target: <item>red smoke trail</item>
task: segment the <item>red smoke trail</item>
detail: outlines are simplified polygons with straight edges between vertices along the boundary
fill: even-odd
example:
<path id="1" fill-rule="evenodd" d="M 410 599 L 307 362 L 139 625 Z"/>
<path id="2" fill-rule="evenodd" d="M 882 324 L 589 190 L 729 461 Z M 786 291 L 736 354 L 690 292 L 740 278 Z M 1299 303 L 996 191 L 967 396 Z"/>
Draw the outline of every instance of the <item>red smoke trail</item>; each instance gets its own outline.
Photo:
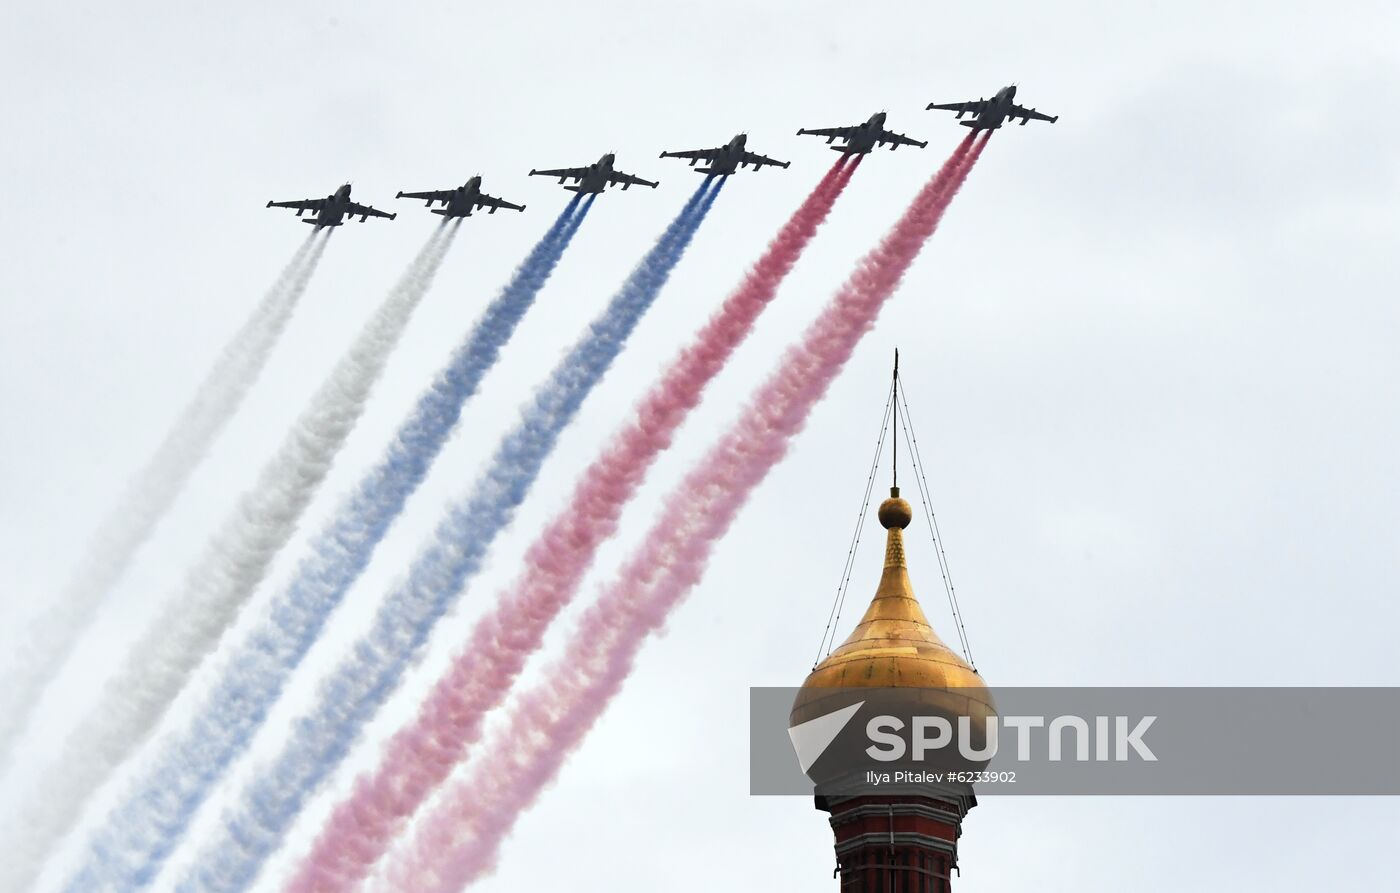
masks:
<path id="1" fill-rule="evenodd" d="M 503 729 L 461 782 L 453 785 L 420 824 L 412 844 L 396 854 L 387 876 L 389 888 L 446 893 L 457 890 L 492 869 L 501 841 L 581 741 L 620 688 L 642 643 L 700 578 L 714 544 L 721 538 L 754 488 L 783 456 L 792 437 L 798 432 L 933 231 L 987 142 L 967 137 L 877 248 L 860 263 L 849 281 L 751 401 L 739 420 L 671 495 L 643 545 L 583 617 L 563 657 L 542 675 L 546 682 L 522 696 Z"/>
<path id="2" fill-rule="evenodd" d="M 351 795 L 338 806 L 286 889 L 295 893 L 326 893 L 357 888 L 398 832 L 403 824 L 447 777 L 481 733 L 482 717 L 502 701 L 531 653 L 538 648 L 549 623 L 572 598 L 600 545 L 614 533 L 621 511 L 709 383 L 746 336 L 832 208 L 857 166 L 844 158 L 833 167 L 775 237 L 761 259 L 637 407 L 634 416 L 583 475 L 569 504 L 529 548 L 523 575 L 499 595 L 492 610 L 479 621 L 464 651 L 428 697 L 414 722 L 391 739 L 374 774 L 359 778 Z"/>

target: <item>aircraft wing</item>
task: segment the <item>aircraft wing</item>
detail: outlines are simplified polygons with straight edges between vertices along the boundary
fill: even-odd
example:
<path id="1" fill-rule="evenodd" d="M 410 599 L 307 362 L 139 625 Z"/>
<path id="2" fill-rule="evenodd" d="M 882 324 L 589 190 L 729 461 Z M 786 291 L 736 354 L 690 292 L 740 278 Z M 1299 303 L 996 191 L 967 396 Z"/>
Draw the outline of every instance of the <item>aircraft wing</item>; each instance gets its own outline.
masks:
<path id="1" fill-rule="evenodd" d="M 941 110 L 958 112 L 959 117 L 968 113 L 977 115 L 986 109 L 989 103 L 985 100 L 938 104 L 932 102 L 925 108 L 929 110 Z"/>
<path id="2" fill-rule="evenodd" d="M 581 180 L 587 174 L 587 168 L 564 168 L 562 169 L 536 170 L 531 170 L 530 175 L 537 175 L 577 179 Z"/>
<path id="3" fill-rule="evenodd" d="M 759 168 L 766 165 L 771 166 L 779 166 L 785 168 L 789 167 L 789 162 L 783 162 L 755 153 L 744 151 L 741 162 L 753 165 L 755 169 Z"/>
<path id="4" fill-rule="evenodd" d="M 915 140 L 905 135 L 886 130 L 882 130 L 878 142 L 890 144 L 892 148 L 901 145 L 910 145 L 922 148 L 927 147 L 927 142 Z"/>
<path id="5" fill-rule="evenodd" d="M 828 137 L 828 142 L 836 138 L 849 140 L 856 132 L 857 128 L 852 126 L 841 127 L 810 129 L 803 128 L 798 131 L 798 135 L 814 135 Z"/>
<path id="6" fill-rule="evenodd" d="M 425 200 L 426 204 L 430 206 L 436 202 L 440 202 L 445 205 L 449 203 L 453 191 L 445 190 L 437 191 L 409 192 L 399 192 L 396 197 L 401 198 L 421 199 Z"/>
<path id="7" fill-rule="evenodd" d="M 354 202 L 349 202 L 347 208 L 347 214 L 351 216 L 360 216 L 362 219 L 370 216 L 388 219 L 393 219 L 397 214 L 383 212 L 366 205 L 362 205 Z"/>
<path id="8" fill-rule="evenodd" d="M 613 171 L 609 177 L 610 184 L 622 184 L 625 190 L 632 185 L 642 185 L 649 186 L 654 188 L 658 186 L 658 182 L 651 181 L 629 174 L 618 171 Z"/>
<path id="9" fill-rule="evenodd" d="M 1018 105 L 1012 104 L 1011 110 L 1008 114 L 1008 119 L 1015 118 L 1021 118 L 1023 124 L 1027 121 L 1032 119 L 1042 121 L 1053 122 L 1057 120 L 1058 116 L 1050 116 L 1039 112 L 1034 109 L 1027 109 Z"/>
<path id="10" fill-rule="evenodd" d="M 479 207 L 489 207 L 492 214 L 497 209 L 503 208 L 520 211 L 526 210 L 524 205 L 517 205 L 496 197 L 488 195 L 484 193 L 479 193 L 476 199 L 475 204 Z"/>
<path id="11" fill-rule="evenodd" d="M 269 201 L 266 207 L 272 207 L 296 209 L 302 211 L 310 210 L 313 211 L 320 211 L 326 204 L 326 199 L 309 199 L 305 200 L 287 201 L 283 202 Z"/>
<path id="12" fill-rule="evenodd" d="M 676 151 L 667 151 L 660 153 L 662 158 L 670 157 L 697 160 L 712 160 L 722 151 L 716 147 L 711 149 Z"/>

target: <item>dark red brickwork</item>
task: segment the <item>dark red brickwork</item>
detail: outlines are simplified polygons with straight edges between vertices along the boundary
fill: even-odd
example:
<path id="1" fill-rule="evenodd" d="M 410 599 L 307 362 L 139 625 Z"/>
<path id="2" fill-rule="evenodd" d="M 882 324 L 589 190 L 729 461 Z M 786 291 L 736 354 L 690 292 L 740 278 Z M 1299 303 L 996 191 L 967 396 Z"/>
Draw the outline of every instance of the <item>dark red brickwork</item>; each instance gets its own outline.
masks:
<path id="1" fill-rule="evenodd" d="M 817 796 L 817 808 L 830 814 L 838 866 L 836 870 L 842 893 L 949 893 L 957 865 L 957 845 L 963 818 L 976 801 L 969 792 L 950 792 L 947 797 L 869 796 L 842 798 Z"/>

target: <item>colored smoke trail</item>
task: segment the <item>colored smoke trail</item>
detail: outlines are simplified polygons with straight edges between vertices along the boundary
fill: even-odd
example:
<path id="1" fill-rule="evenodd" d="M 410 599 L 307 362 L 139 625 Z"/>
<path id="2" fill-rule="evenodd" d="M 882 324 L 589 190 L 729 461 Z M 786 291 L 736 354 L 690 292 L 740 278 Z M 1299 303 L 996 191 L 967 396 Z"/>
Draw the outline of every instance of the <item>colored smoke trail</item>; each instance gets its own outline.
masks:
<path id="1" fill-rule="evenodd" d="M 25 634 L 0 687 L 0 768 L 8 761 L 14 743 L 26 727 L 49 681 L 59 672 L 106 594 L 124 574 L 137 552 L 182 491 L 193 472 L 255 384 L 307 286 L 325 248 L 327 236 L 315 232 L 303 242 L 259 305 L 227 344 L 151 458 L 131 480 L 119 500 L 98 527 L 67 586 L 55 595 Z"/>
<path id="2" fill-rule="evenodd" d="M 361 414 L 371 390 L 412 313 L 427 290 L 457 228 L 453 225 L 438 228 L 293 424 L 279 448 L 216 531 L 180 585 L 107 683 L 95 709 L 77 726 L 38 785 L 28 807 L 12 817 L 18 847 L 1 862 L 0 882 L 5 890 L 23 889 L 32 881 L 50 847 L 75 823 L 90 794 L 145 741 L 193 672 L 259 584 L 273 558 L 295 531 L 297 522 Z"/>
<path id="3" fill-rule="evenodd" d="M 362 729 L 392 693 L 418 656 L 436 622 L 449 609 L 480 565 L 491 542 L 510 521 L 560 435 L 621 350 L 645 311 L 650 307 L 719 192 L 723 183 L 703 183 L 609 303 L 524 407 L 519 424 L 506 435 L 467 498 L 452 506 L 410 569 L 377 610 L 370 632 L 359 640 L 319 687 L 313 708 L 294 723 L 289 740 L 270 766 L 259 771 L 206 843 L 177 889 L 183 891 L 241 891 L 253 882 L 267 857 L 280 845 L 288 827 L 317 788 L 347 754 Z"/>
<path id="4" fill-rule="evenodd" d="M 933 231 L 986 143 L 968 136 L 878 247 L 863 259 L 847 283 L 750 401 L 743 414 L 667 499 L 645 542 L 583 616 L 562 658 L 543 673 L 544 683 L 521 695 L 503 727 L 460 782 L 451 785 L 419 825 L 413 842 L 396 853 L 386 874 L 389 889 L 431 893 L 454 893 L 493 868 L 501 842 L 574 750 L 621 687 L 643 642 L 701 577 L 710 554 L 756 486 L 785 454 L 791 438 L 798 432 Z"/>
<path id="5" fill-rule="evenodd" d="M 225 670 L 188 723 L 105 819 L 68 888 L 73 893 L 100 889 L 131 890 L 151 883 L 223 773 L 243 753 L 330 616 L 368 564 L 376 548 L 457 427 L 466 400 L 473 396 L 554 270 L 592 205 L 573 198 L 455 351 L 392 438 L 382 459 L 367 473 L 312 542 L 289 585 L 274 600 L 270 610 L 228 660 Z"/>
<path id="6" fill-rule="evenodd" d="M 614 533 L 622 510 L 708 385 L 746 336 L 828 214 L 855 169 L 844 158 L 836 163 L 776 236 L 743 281 L 639 403 L 626 424 L 582 476 L 569 503 L 528 549 L 523 574 L 501 591 L 489 612 L 478 622 L 467 645 L 424 703 L 416 719 L 391 739 L 373 776 L 359 778 L 351 796 L 337 807 L 288 889 L 297 893 L 329 893 L 356 889 L 408 818 L 422 805 L 479 737 L 483 715 L 499 704 L 551 623 L 576 592 L 600 545 Z"/>

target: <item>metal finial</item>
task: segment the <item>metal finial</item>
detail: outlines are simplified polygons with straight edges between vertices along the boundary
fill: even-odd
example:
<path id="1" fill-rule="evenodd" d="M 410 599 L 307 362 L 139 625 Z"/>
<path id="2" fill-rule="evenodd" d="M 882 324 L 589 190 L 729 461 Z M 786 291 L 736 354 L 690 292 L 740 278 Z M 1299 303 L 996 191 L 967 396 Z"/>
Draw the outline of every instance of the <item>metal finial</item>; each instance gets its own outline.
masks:
<path id="1" fill-rule="evenodd" d="M 894 361 L 892 381 L 892 389 L 894 408 L 892 419 L 892 437 L 893 441 L 892 464 L 892 473 L 893 477 L 891 495 L 898 496 L 898 451 L 899 417 L 898 383 L 899 367 L 899 354 L 897 346 L 894 353 Z"/>

